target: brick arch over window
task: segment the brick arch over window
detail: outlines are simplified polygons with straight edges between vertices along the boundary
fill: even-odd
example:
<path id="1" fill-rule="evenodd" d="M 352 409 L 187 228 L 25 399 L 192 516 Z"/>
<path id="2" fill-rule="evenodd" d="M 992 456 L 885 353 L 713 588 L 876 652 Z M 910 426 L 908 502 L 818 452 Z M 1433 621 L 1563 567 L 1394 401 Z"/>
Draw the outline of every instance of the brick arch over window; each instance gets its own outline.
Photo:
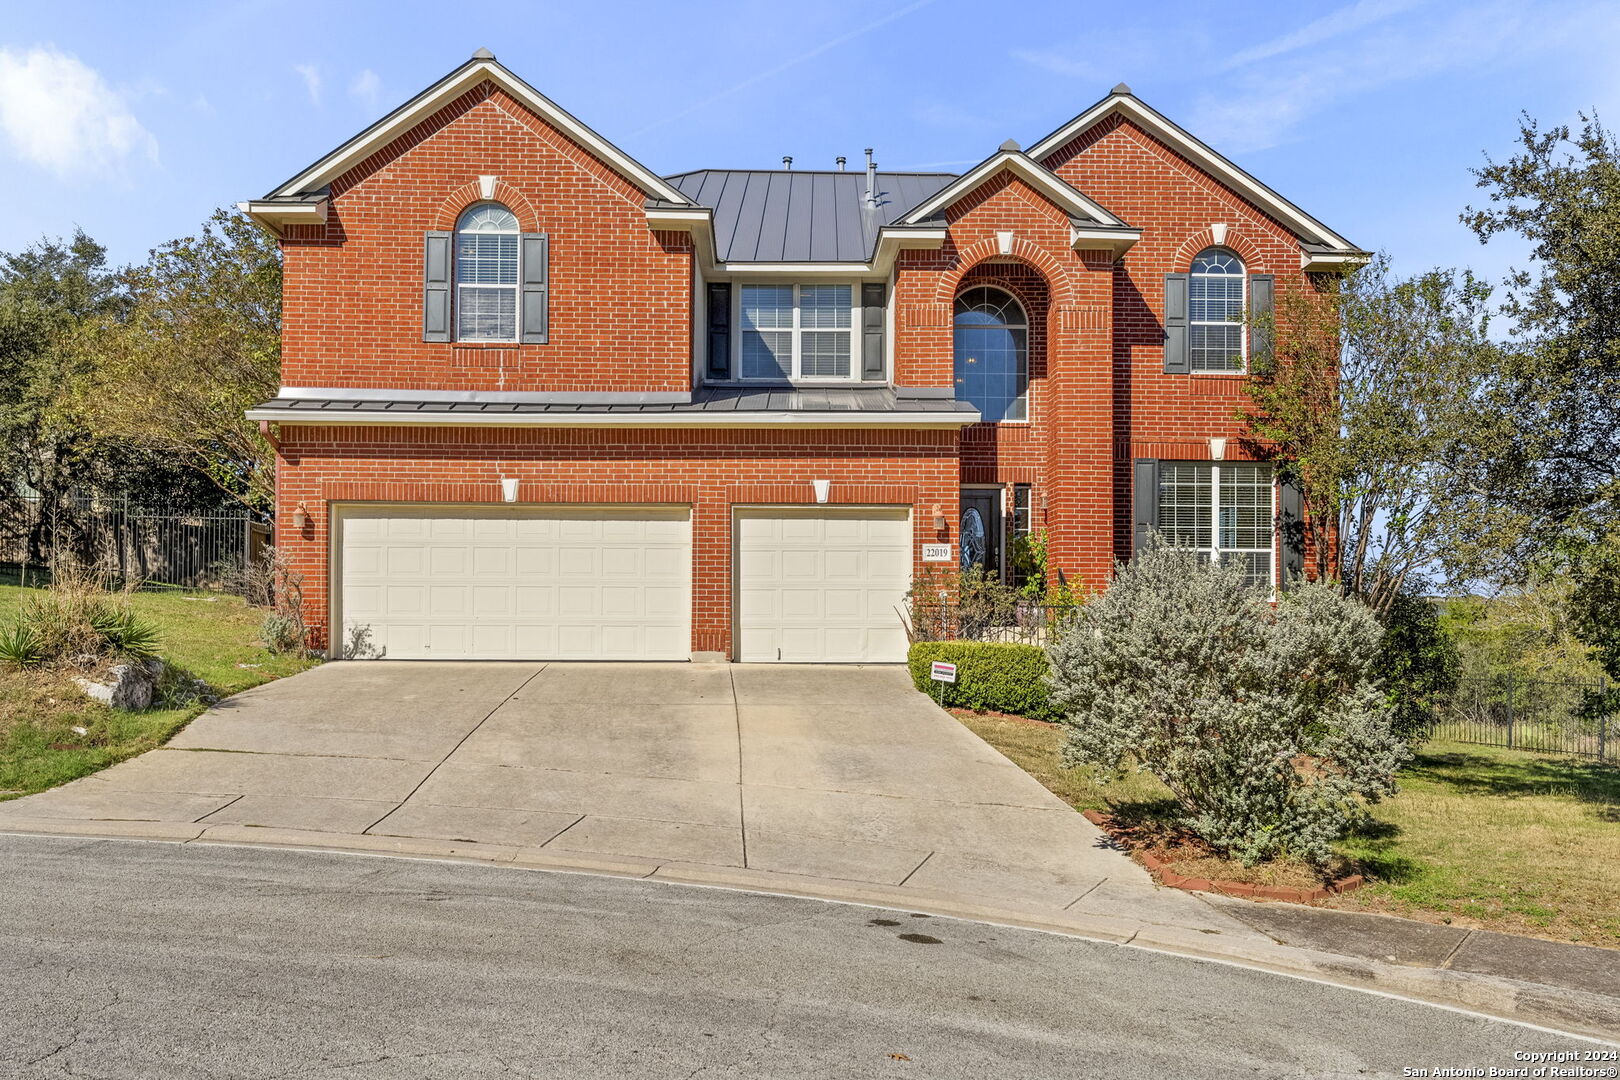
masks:
<path id="1" fill-rule="evenodd" d="M 1217 241 L 1212 230 L 1207 227 L 1186 238 L 1179 247 L 1172 261 L 1173 270 L 1186 271 L 1199 253 L 1211 247 L 1225 248 L 1237 254 L 1243 263 L 1246 273 L 1265 273 L 1274 272 L 1272 268 L 1264 264 L 1263 250 L 1239 229 L 1228 225 L 1224 239 Z"/>
<path id="2" fill-rule="evenodd" d="M 484 199 L 478 179 L 474 179 L 450 192 L 440 202 L 430 218 L 432 228 L 445 231 L 453 231 L 462 213 L 471 205 L 482 202 L 495 202 L 503 204 L 517 217 L 520 230 L 526 232 L 541 232 L 537 209 L 517 188 L 497 180 L 491 199 Z"/>
<path id="3" fill-rule="evenodd" d="M 961 282 L 981 265 L 1005 266 L 1020 264 L 1032 268 L 1046 283 L 1052 302 L 1062 304 L 1074 303 L 1074 288 L 1062 263 L 1043 248 L 1015 236 L 1011 253 L 1001 254 L 998 238 L 992 235 L 970 244 L 956 253 L 956 265 L 953 271 L 940 275 L 937 286 L 937 302 L 951 306 L 962 289 Z"/>

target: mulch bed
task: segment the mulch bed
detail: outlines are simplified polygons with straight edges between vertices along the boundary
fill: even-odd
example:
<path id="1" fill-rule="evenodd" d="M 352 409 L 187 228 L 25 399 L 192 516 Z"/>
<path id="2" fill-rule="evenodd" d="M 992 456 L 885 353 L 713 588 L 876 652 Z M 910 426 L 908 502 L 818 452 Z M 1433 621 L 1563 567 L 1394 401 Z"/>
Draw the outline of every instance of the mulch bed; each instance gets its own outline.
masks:
<path id="1" fill-rule="evenodd" d="M 1185 875 L 1172 868 L 1176 865 L 1189 861 L 1201 862 L 1211 859 L 1213 853 L 1198 839 L 1185 834 L 1167 834 L 1161 829 L 1151 829 L 1122 823 L 1103 813 L 1087 810 L 1082 815 L 1104 831 L 1143 865 L 1164 886 L 1191 891 L 1215 892 L 1236 897 L 1308 903 L 1360 888 L 1367 882 L 1361 873 L 1348 873 L 1311 886 L 1250 883 L 1203 876 Z"/>

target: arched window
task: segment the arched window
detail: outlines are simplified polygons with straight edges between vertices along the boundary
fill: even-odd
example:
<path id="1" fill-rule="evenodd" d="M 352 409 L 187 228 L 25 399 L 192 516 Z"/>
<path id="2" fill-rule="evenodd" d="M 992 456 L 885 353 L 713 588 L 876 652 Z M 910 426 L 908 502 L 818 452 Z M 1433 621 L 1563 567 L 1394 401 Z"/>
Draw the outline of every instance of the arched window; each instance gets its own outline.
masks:
<path id="1" fill-rule="evenodd" d="M 462 214 L 456 225 L 455 250 L 456 338 L 463 341 L 516 341 L 519 280 L 519 231 L 516 216 L 502 204 L 487 202 L 473 205 Z"/>
<path id="2" fill-rule="evenodd" d="M 986 422 L 1027 420 L 1028 328 L 1024 310 L 1012 296 L 997 288 L 982 286 L 966 289 L 956 300 L 953 332 L 954 376 L 957 399 L 972 403 Z"/>
<path id="3" fill-rule="evenodd" d="M 1245 370 L 1244 265 L 1234 253 L 1224 248 L 1208 248 L 1198 254 L 1191 263 L 1189 282 L 1189 366 L 1192 371 L 1221 372 L 1241 372 Z"/>

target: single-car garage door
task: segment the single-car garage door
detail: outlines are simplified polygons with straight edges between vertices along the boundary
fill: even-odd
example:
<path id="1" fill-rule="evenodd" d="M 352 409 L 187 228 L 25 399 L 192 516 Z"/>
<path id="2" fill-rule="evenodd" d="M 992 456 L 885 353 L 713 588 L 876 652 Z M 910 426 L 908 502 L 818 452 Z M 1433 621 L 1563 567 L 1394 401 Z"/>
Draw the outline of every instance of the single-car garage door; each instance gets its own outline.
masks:
<path id="1" fill-rule="evenodd" d="M 690 660 L 690 513 L 685 507 L 541 507 L 353 506 L 339 509 L 339 613 L 344 633 L 339 649 L 358 639 L 353 654 L 394 659 L 583 659 Z"/>
<path id="2" fill-rule="evenodd" d="M 906 656 L 906 639 L 899 612 L 911 579 L 912 534 L 909 513 L 903 509 L 758 509 L 736 511 L 737 659 L 748 662 L 902 662 Z"/>

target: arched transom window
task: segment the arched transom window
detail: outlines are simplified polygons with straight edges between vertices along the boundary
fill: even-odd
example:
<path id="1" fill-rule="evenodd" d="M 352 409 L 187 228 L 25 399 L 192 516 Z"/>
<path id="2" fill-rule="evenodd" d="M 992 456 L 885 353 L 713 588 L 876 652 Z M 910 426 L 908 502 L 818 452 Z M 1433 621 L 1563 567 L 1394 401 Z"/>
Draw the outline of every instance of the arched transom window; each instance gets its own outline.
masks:
<path id="1" fill-rule="evenodd" d="M 1010 294 L 998 288 L 979 286 L 966 290 L 956 299 L 953 340 L 956 398 L 973 404 L 986 422 L 1027 420 L 1028 346 L 1028 326 L 1024 310 Z"/>
<path id="2" fill-rule="evenodd" d="M 457 221 L 455 248 L 456 336 L 461 341 L 516 341 L 519 282 L 519 230 L 516 216 L 502 204 L 485 202 L 469 207 Z"/>
<path id="3" fill-rule="evenodd" d="M 1192 371 L 1221 372 L 1241 372 L 1245 370 L 1244 265 L 1234 253 L 1224 248 L 1208 248 L 1198 254 L 1191 263 L 1189 282 L 1189 366 Z"/>

